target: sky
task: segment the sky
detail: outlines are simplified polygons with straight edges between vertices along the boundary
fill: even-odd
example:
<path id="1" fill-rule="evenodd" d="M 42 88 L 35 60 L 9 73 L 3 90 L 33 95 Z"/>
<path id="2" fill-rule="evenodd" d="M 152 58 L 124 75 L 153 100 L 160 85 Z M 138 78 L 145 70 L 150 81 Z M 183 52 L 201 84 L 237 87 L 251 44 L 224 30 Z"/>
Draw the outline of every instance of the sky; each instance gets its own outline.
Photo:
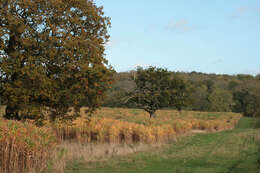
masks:
<path id="1" fill-rule="evenodd" d="M 253 75 L 260 74 L 260 0 L 159 0 L 94 0 L 98 6 L 103 6 L 105 15 L 111 18 L 112 27 L 109 29 L 110 39 L 106 46 L 106 58 L 116 71 L 120 72 L 132 70 L 137 66 L 153 66 L 165 68 L 171 71 L 175 71 L 190 72 L 194 71 L 206 73 L 227 74 L 233 75 L 238 74 L 249 74 Z"/>

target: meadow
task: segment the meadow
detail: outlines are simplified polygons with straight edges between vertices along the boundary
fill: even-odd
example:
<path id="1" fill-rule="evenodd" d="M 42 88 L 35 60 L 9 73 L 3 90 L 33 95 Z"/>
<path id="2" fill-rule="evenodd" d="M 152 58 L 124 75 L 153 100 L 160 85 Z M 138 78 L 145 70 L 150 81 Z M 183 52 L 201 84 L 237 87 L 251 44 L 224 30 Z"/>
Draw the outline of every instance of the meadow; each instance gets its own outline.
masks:
<path id="1" fill-rule="evenodd" d="M 255 128 L 255 120 L 251 118 L 247 118 L 243 117 L 239 122 L 234 129 L 212 133 L 198 133 L 182 137 L 175 142 L 168 143 L 167 146 L 160 148 L 153 148 L 148 151 L 139 152 L 127 155 L 128 156 L 118 156 L 108 160 L 91 162 L 86 163 L 79 160 L 71 162 L 67 165 L 66 173 L 83 173 L 87 172 L 96 173 L 102 173 L 106 172 L 111 173 L 159 173 L 246 173 L 257 173 L 260 171 L 259 160 L 260 155 L 259 146 L 259 129 Z"/>
<path id="2" fill-rule="evenodd" d="M 196 159 L 200 157 L 198 154 L 212 152 L 211 157 L 215 159 L 215 154 L 219 154 L 221 159 L 221 151 L 229 155 L 234 152 L 234 158 L 239 157 L 239 148 L 235 148 L 229 152 L 229 147 L 235 146 L 238 141 L 238 147 L 244 147 L 246 151 L 248 147 L 256 152 L 255 138 L 256 128 L 242 133 L 241 128 L 233 128 L 239 123 L 246 121 L 249 127 L 251 119 L 241 118 L 242 114 L 227 112 L 223 113 L 219 112 L 200 112 L 188 111 L 160 110 L 156 112 L 157 117 L 150 119 L 149 114 L 142 110 L 138 109 L 110 108 L 100 108 L 90 119 L 85 113 L 85 108 L 81 108 L 81 116 L 73 121 L 66 122 L 57 120 L 53 123 L 45 122 L 43 127 L 36 127 L 30 121 L 25 123 L 0 119 L 0 143 L 3 148 L 11 148 L 9 153 L 16 153 L 19 149 L 20 155 L 5 154 L 5 150 L 2 149 L 2 159 L 0 163 L 4 163 L 5 167 L 1 165 L 1 169 L 5 169 L 12 173 L 21 172 L 33 172 L 36 170 L 48 173 L 55 172 L 95 172 L 106 172 L 105 168 L 111 172 L 120 172 L 120 170 L 126 170 L 123 172 L 131 172 L 132 168 L 128 170 L 129 158 L 135 160 L 131 163 L 133 167 L 138 167 L 138 170 L 133 172 L 143 172 L 142 167 L 140 164 L 147 161 L 147 165 L 154 163 L 158 170 L 168 163 L 169 170 L 182 170 L 182 166 L 178 167 L 170 166 L 173 165 L 186 165 L 179 164 L 180 160 L 174 158 L 179 155 L 180 159 L 186 159 L 193 158 L 196 163 L 201 161 L 201 168 L 208 163 Z M 157 167 L 156 158 L 161 158 L 162 165 Z M 17 171 L 17 167 L 21 167 L 21 164 L 26 165 L 23 170 Z M 217 146 L 214 149 L 215 145 L 223 148 L 220 152 Z M 249 140 L 250 146 L 243 144 Z M 116 166 L 118 164 L 126 165 L 126 167 Z M 145 157 L 139 160 L 135 157 Z M 154 154 L 155 158 L 147 153 Z M 68 114 L 74 113 L 72 109 Z M 248 140 L 247 136 L 252 136 Z M 200 140 L 206 140 L 201 143 Z M 42 155 L 45 157 L 38 157 Z M 124 159 L 128 160 L 126 163 Z M 149 168 L 154 166 L 150 165 Z"/>

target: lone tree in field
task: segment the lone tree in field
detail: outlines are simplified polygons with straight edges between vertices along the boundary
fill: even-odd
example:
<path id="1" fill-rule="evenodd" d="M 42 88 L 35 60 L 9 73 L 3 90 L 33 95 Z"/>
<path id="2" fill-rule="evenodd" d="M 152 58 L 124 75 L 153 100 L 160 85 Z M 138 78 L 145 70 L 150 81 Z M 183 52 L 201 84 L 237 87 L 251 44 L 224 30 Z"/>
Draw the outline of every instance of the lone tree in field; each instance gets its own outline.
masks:
<path id="1" fill-rule="evenodd" d="M 1 94 L 6 100 L 6 118 L 13 119 L 34 118 L 39 118 L 43 109 L 48 108 L 52 113 L 52 119 L 62 116 L 67 112 L 69 107 L 73 106 L 78 111 L 81 106 L 87 106 L 90 113 L 97 108 L 103 98 L 103 94 L 110 82 L 113 71 L 112 67 L 108 66 L 104 54 L 105 45 L 109 38 L 107 30 L 110 25 L 110 19 L 104 16 L 102 7 L 97 7 L 92 0 L 0 0 L 0 66 Z"/>
<path id="2" fill-rule="evenodd" d="M 180 110 L 185 104 L 187 89 L 185 84 L 183 80 L 165 69 L 153 67 L 150 67 L 147 69 L 138 68 L 134 79 L 136 86 L 133 92 L 130 93 L 130 95 L 125 102 L 133 102 L 138 107 L 144 110 L 150 114 L 150 118 L 155 117 L 155 111 L 164 107 L 174 107 Z"/>

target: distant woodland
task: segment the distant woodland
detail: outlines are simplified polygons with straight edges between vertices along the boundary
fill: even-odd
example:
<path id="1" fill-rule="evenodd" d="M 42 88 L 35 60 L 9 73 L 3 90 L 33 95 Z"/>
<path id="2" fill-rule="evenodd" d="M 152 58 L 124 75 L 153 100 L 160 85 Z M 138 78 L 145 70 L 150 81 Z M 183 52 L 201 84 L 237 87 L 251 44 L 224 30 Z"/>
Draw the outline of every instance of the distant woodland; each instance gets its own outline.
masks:
<path id="1" fill-rule="evenodd" d="M 187 98 L 185 104 L 182 109 L 185 110 L 203 111 L 218 112 L 238 112 L 242 113 L 246 116 L 260 116 L 260 74 L 254 76 L 242 74 L 234 75 L 226 75 L 208 74 L 197 72 L 192 72 L 188 73 L 182 72 L 172 72 L 172 75 L 177 76 L 185 81 L 188 89 Z M 128 93 L 132 91 L 135 87 L 134 78 L 136 74 L 136 71 L 125 72 L 115 73 L 115 81 L 111 88 L 106 92 L 106 98 L 103 103 L 103 106 L 110 107 L 122 107 L 131 108 L 135 107 L 133 104 L 124 102 L 125 98 L 126 98 Z"/>

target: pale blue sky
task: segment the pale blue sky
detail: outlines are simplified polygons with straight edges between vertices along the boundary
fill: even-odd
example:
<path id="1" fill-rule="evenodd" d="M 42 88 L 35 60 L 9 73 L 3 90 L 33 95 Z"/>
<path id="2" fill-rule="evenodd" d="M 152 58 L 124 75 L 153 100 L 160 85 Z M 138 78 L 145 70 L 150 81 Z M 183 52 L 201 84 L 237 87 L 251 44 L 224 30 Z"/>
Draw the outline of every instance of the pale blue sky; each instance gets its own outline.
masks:
<path id="1" fill-rule="evenodd" d="M 118 71 L 125 71 L 132 70 L 137 65 L 147 66 L 150 65 L 167 68 L 172 71 L 182 71 L 187 72 L 196 71 L 208 73 L 227 74 L 236 74 L 240 73 L 253 74 L 260 74 L 260 0 L 159 0 L 95 0 L 98 6 L 104 6 L 105 15 L 111 17 L 112 27 L 109 32 L 111 36 L 106 52 L 106 57 L 111 65 Z"/>

